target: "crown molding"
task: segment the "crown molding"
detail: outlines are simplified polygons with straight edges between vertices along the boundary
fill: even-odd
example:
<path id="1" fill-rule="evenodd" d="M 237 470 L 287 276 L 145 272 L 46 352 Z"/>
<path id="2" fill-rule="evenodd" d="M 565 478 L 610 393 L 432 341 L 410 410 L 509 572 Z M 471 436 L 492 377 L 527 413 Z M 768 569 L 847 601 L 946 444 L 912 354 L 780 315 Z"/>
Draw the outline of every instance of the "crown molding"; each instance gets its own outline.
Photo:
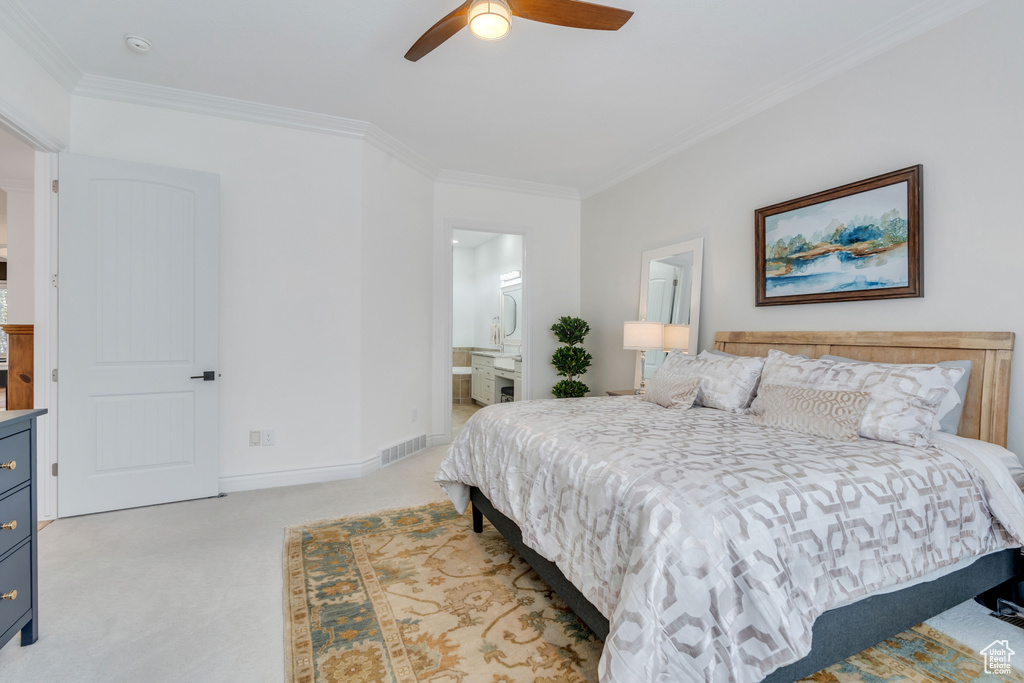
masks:
<path id="1" fill-rule="evenodd" d="M 24 179 L 6 178 L 0 177 L 0 189 L 7 193 L 14 192 L 32 192 L 34 189 L 34 183 L 32 179 Z"/>
<path id="2" fill-rule="evenodd" d="M 28 12 L 15 0 L 0 0 L 0 27 L 66 90 L 71 92 L 82 76 L 82 72 L 66 53 L 57 45 Z"/>
<path id="3" fill-rule="evenodd" d="M 88 74 L 82 77 L 73 94 L 77 96 L 96 98 L 200 114 L 360 139 L 412 168 L 425 176 L 438 182 L 579 200 L 579 193 L 576 189 L 460 172 L 443 170 L 424 156 L 373 124 L 362 121 L 249 101 L 114 78 Z"/>
<path id="4" fill-rule="evenodd" d="M 109 77 L 85 74 L 73 91 L 73 95 L 109 100 L 258 123 L 281 126 L 347 137 L 362 138 L 371 124 L 361 121 L 335 116 L 221 96 Z"/>
<path id="5" fill-rule="evenodd" d="M 428 159 L 386 132 L 371 123 L 364 134 L 364 139 L 368 144 L 400 161 L 430 179 L 435 179 L 441 171 L 440 167 L 435 164 Z"/>
<path id="6" fill-rule="evenodd" d="M 592 184 L 581 188 L 580 195 L 585 199 L 616 185 L 641 172 L 685 150 L 758 114 L 922 34 L 985 4 L 991 0 L 937 0 L 929 4 L 907 11 L 818 60 L 809 63 L 767 89 L 720 112 L 713 117 L 674 136 L 663 143 L 652 147 L 623 164 L 619 170 Z"/>
<path id="7" fill-rule="evenodd" d="M 353 119 L 227 97 L 109 77 L 86 74 L 80 81 L 73 95 L 109 100 L 250 122 L 291 128 L 319 133 L 359 139 L 392 156 L 430 178 L 434 178 L 440 169 L 417 152 L 371 123 Z"/>
<path id="8" fill-rule="evenodd" d="M 581 199 L 580 192 L 576 188 L 546 184 L 450 170 L 442 170 L 435 178 L 436 182 L 448 184 L 521 193 L 562 199 L 577 200 Z"/>
<path id="9" fill-rule="evenodd" d="M 48 152 L 59 152 L 65 150 L 68 145 L 67 141 L 58 138 L 41 126 L 33 119 L 24 115 L 17 109 L 0 99 L 0 123 L 12 134 L 21 141 L 38 150 Z"/>

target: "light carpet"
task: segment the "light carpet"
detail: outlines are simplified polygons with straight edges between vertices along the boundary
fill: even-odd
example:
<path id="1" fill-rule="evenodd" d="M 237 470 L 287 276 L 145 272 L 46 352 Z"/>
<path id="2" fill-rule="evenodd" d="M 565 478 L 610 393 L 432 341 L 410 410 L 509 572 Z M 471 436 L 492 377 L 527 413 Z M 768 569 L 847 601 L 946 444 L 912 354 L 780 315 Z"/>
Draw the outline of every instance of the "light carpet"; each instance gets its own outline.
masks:
<path id="1" fill-rule="evenodd" d="M 472 532 L 470 515 L 459 515 L 448 501 L 425 505 L 294 526 L 287 530 L 285 548 L 286 668 L 289 683 L 417 683 L 426 681 L 508 683 L 575 683 L 596 680 L 602 644 L 488 523 L 481 535 Z M 1024 677 L 1014 669 L 1000 676 L 986 675 L 980 655 L 928 625 L 920 625 L 805 679 L 817 683 L 958 682 L 989 678 L 1024 683 Z"/>

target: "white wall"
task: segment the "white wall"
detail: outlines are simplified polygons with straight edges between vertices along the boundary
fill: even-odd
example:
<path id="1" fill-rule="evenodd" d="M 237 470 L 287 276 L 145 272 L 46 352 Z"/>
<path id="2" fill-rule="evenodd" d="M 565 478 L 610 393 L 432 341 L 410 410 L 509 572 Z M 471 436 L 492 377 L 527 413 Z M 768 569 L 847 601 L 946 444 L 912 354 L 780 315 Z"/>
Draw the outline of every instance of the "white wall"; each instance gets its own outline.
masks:
<path id="1" fill-rule="evenodd" d="M 551 398 L 550 390 L 557 378 L 549 360 L 557 344 L 549 328 L 562 315 L 579 315 L 580 297 L 580 201 L 437 182 L 434 191 L 434 305 L 433 356 L 434 369 L 433 434 L 441 434 L 451 427 L 444 422 L 450 410 L 451 235 L 452 228 L 523 235 L 524 307 L 527 311 L 523 352 L 526 356 L 525 389 L 529 398 Z"/>
<path id="2" fill-rule="evenodd" d="M 8 269 L 7 280 L 8 322 L 14 324 L 34 324 L 34 192 L 26 190 L 7 191 L 7 223 Z"/>
<path id="3" fill-rule="evenodd" d="M 431 346 L 428 342 L 433 320 L 432 295 L 433 264 L 429 256 L 432 251 L 433 229 L 432 225 L 433 181 L 380 151 L 367 145 L 364 149 L 362 256 L 362 341 L 359 361 L 362 365 L 362 454 L 364 458 L 376 457 L 380 449 L 417 436 L 430 434 L 431 382 Z"/>
<path id="4" fill-rule="evenodd" d="M 1024 288 L 1024 234 L 1019 221 L 1024 152 L 1024 55 L 1020 40 L 1024 2 L 996 0 L 759 115 L 583 202 L 582 215 L 582 313 L 594 329 L 595 369 L 586 378 L 595 391 L 631 386 L 634 357 L 621 349 L 621 323 L 637 314 L 641 251 L 696 237 L 705 237 L 700 345 L 708 349 L 716 331 L 779 329 L 987 330 L 1024 332 L 1024 308 L 1018 299 Z M 756 308 L 754 304 L 753 211 L 761 207 L 918 163 L 923 164 L 924 298 Z M 1009 438 L 1011 450 L 1024 453 L 1024 362 L 1014 365 Z"/>
<path id="5" fill-rule="evenodd" d="M 466 247 L 452 246 L 453 274 L 452 301 L 452 347 L 476 347 L 475 321 L 477 317 L 476 312 L 476 273 L 475 250 Z"/>
<path id="6" fill-rule="evenodd" d="M 75 96 L 72 107 L 71 152 L 219 173 L 221 178 L 221 327 L 220 331 L 221 477 L 350 464 L 365 459 L 361 441 L 363 345 L 361 287 L 363 141 L 247 122 Z M 248 429 L 275 429 L 276 446 L 248 447 Z"/>

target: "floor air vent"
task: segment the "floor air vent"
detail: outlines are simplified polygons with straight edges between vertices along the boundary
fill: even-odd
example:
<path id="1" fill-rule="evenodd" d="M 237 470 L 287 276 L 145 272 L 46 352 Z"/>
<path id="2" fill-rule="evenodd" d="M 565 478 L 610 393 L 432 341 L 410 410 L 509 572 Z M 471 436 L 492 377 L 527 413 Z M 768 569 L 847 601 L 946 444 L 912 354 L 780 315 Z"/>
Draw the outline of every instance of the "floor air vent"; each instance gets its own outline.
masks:
<path id="1" fill-rule="evenodd" d="M 997 607 L 996 611 L 991 612 L 990 615 L 1020 628 L 1024 629 L 1024 609 L 1017 605 L 1009 601 L 1001 598 L 997 600 Z"/>
<path id="2" fill-rule="evenodd" d="M 409 440 L 393 446 L 380 450 L 380 466 L 384 467 L 426 448 L 427 440 L 426 435 L 420 435 Z"/>

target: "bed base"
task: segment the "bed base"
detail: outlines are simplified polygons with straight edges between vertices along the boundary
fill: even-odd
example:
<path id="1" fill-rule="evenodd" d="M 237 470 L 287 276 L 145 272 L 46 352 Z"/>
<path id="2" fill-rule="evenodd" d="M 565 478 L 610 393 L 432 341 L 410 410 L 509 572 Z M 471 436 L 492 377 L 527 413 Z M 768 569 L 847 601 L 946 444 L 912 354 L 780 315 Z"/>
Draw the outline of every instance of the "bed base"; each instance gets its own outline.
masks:
<path id="1" fill-rule="evenodd" d="M 763 683 L 791 683 L 845 659 L 960 603 L 1005 584 L 1016 595 L 1018 582 L 1024 581 L 1021 549 L 1007 549 L 983 557 L 967 567 L 933 581 L 883 595 L 875 596 L 823 613 L 814 623 L 812 651 L 805 658 L 777 670 L 764 679 Z M 606 640 L 609 630 L 609 622 L 560 571 L 557 566 L 525 545 L 519 527 L 494 507 L 477 487 L 470 488 L 474 531 L 481 532 L 484 516 L 598 637 Z"/>

